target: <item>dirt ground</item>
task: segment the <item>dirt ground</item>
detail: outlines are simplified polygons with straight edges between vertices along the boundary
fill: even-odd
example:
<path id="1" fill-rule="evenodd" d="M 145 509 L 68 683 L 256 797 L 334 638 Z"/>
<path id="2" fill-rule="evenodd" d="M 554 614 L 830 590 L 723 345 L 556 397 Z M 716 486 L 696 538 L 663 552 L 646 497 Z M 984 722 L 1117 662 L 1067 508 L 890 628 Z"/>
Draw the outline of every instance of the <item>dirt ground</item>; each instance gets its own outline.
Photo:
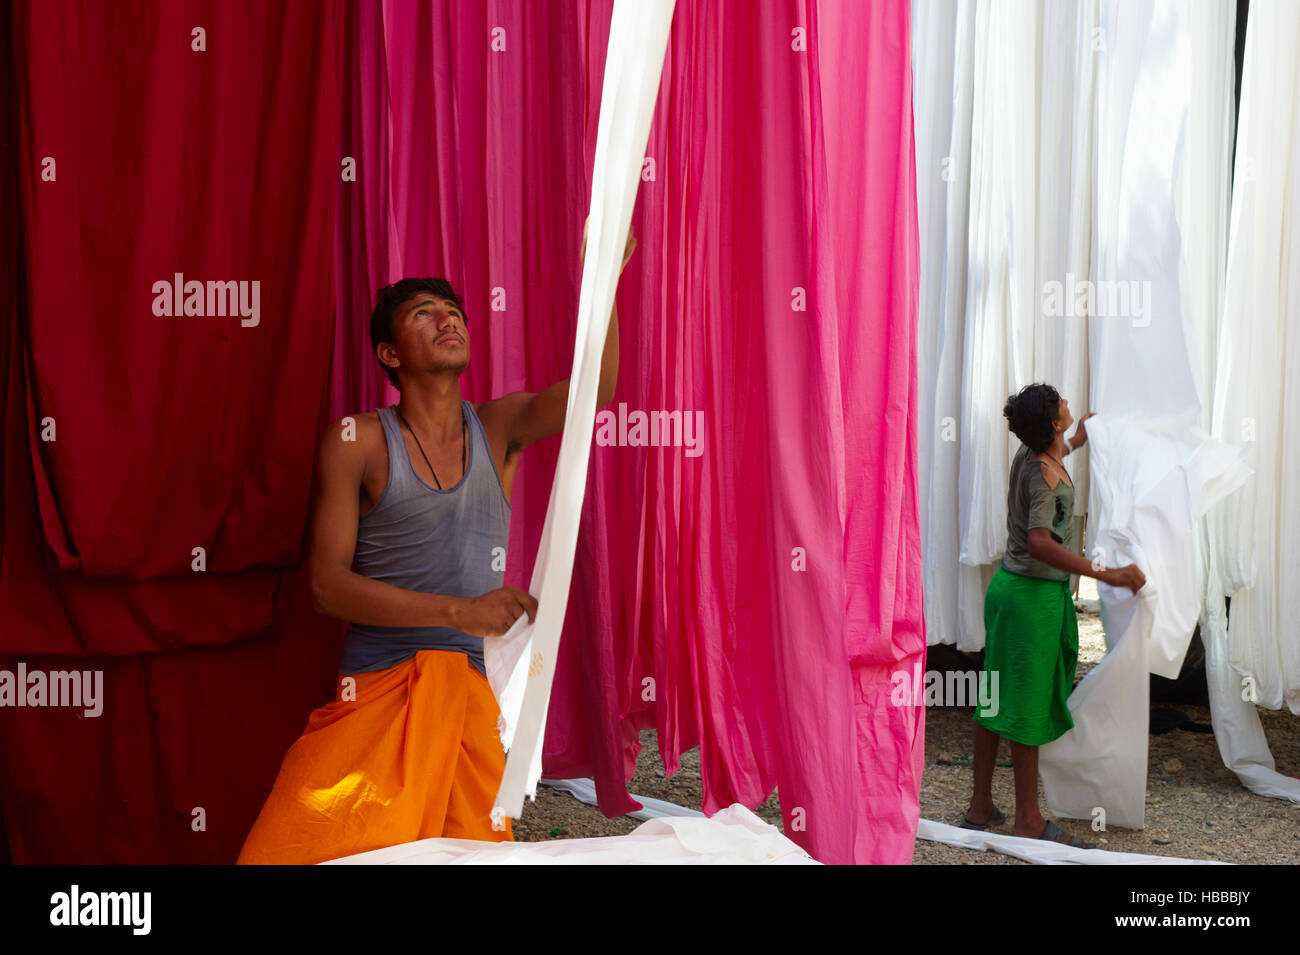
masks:
<path id="1" fill-rule="evenodd" d="M 540 841 L 556 838 L 581 838 L 627 834 L 643 823 L 629 817 L 605 818 L 596 807 L 587 805 L 566 793 L 539 786 L 536 803 L 526 803 L 523 818 L 514 822 L 515 839 L 519 841 Z M 666 777 L 663 763 L 659 755 L 655 730 L 640 733 L 642 749 L 637 762 L 636 775 L 628 787 L 629 792 L 670 802 L 702 811 L 703 801 L 698 748 L 682 753 L 680 770 L 670 778 Z M 783 831 L 783 822 L 776 792 L 754 810 L 759 817 Z"/>
<path id="2" fill-rule="evenodd" d="M 1256 796 L 1245 789 L 1222 763 L 1213 734 L 1178 730 L 1150 737 L 1145 829 L 1091 832 L 1086 821 L 1061 820 L 1062 827 L 1108 850 L 1242 863 L 1300 864 L 1300 805 Z M 968 804 L 971 788 L 972 708 L 931 706 L 926 713 L 926 762 L 920 797 L 921 817 L 955 824 Z M 515 838 L 524 841 L 626 834 L 642 823 L 628 817 L 611 819 L 568 795 L 539 786 L 537 802 L 526 804 L 524 818 L 515 823 Z M 683 755 L 681 769 L 671 778 L 666 778 L 653 730 L 641 733 L 642 750 L 628 791 L 698 809 L 703 808 L 698 748 Z M 1285 711 L 1260 710 L 1261 721 L 1279 772 L 1300 778 L 1300 718 Z M 914 864 L 1026 864 L 1009 857 L 918 840 L 913 853 Z M 1084 589 L 1079 607 L 1080 640 L 1079 679 L 1100 660 L 1106 648 L 1099 618 L 1085 601 L 1096 594 Z M 1009 748 L 1004 743 L 994 778 L 994 802 L 1010 817 L 1015 806 Z M 783 826 L 776 792 L 754 811 L 780 830 Z M 1211 715 L 1206 707 L 1165 704 L 1199 723 L 1209 724 Z M 1010 819 L 997 831 L 1010 832 Z"/>

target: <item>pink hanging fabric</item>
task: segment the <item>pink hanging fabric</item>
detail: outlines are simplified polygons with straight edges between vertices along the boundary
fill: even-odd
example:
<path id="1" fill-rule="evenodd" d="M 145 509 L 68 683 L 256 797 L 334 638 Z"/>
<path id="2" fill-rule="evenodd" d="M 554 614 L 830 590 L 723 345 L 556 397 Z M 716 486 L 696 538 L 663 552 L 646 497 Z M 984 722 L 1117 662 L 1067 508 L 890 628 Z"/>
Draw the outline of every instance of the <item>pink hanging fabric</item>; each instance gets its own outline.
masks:
<path id="1" fill-rule="evenodd" d="M 818 7 L 824 123 L 827 136 L 828 209 L 835 239 L 835 298 L 838 316 L 846 494 L 845 549 L 847 644 L 852 670 L 860 802 L 867 807 L 867 827 L 858 830 L 854 848 L 858 861 L 902 863 L 910 861 L 919 818 L 919 793 L 924 763 L 924 706 L 891 706 L 895 675 L 924 672 L 925 643 L 917 465 L 919 245 L 908 3 L 846 3 Z"/>
<path id="2" fill-rule="evenodd" d="M 680 2 L 677 6 L 634 224 L 639 247 L 619 286 L 620 377 L 611 411 L 674 411 L 702 422 L 698 447 L 593 447 L 570 606 L 547 723 L 545 774 L 595 776 L 602 810 L 613 816 L 636 807 L 624 789 L 639 749 L 637 730 L 654 726 L 670 773 L 686 750 L 700 745 L 706 813 L 738 801 L 754 807 L 779 785 L 788 834 L 823 862 L 906 862 L 916 833 L 924 708 L 890 706 L 893 673 L 924 666 L 915 459 L 917 242 L 907 4 Z M 472 401 L 545 386 L 569 374 L 580 276 L 578 246 L 587 205 L 611 1 L 568 5 L 362 3 L 357 13 L 358 69 L 344 126 L 345 151 L 360 157 L 358 182 L 341 184 L 337 374 L 360 375 L 356 386 L 335 386 L 335 415 L 387 403 L 364 329 L 376 285 L 406 275 L 446 275 L 466 298 L 474 354 L 461 388 Z M 553 438 L 527 451 L 515 485 L 507 583 L 524 587 L 531 574 L 559 445 Z M 456 55 L 427 57 L 431 44 Z M 345 406 L 360 386 L 363 406 Z"/>

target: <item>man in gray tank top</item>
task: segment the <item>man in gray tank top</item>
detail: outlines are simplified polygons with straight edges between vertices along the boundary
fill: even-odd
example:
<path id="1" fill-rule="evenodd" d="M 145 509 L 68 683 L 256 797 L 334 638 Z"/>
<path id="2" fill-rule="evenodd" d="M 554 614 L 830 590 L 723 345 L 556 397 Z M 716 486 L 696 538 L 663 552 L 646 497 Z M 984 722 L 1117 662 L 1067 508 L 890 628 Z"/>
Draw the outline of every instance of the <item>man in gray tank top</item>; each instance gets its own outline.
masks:
<path id="1" fill-rule="evenodd" d="M 497 730 L 498 708 L 484 673 L 483 640 L 502 636 L 523 612 L 535 619 L 538 601 L 524 591 L 503 585 L 513 482 L 523 448 L 563 430 L 570 382 L 564 379 L 537 393 L 517 392 L 479 404 L 462 399 L 459 380 L 470 362 L 470 337 L 463 303 L 448 281 L 408 278 L 380 290 L 369 330 L 376 358 L 401 395 L 397 405 L 343 418 L 329 426 L 319 440 L 308 565 L 316 610 L 348 621 L 337 698 L 311 714 L 305 732 L 288 752 L 272 792 L 241 851 L 240 863 L 308 863 L 435 836 L 500 841 L 511 839 L 508 819 L 494 828 L 490 815 L 505 761 Z M 597 408 L 612 400 L 618 373 L 617 311 L 613 311 L 603 354 Z M 623 262 L 625 267 L 636 243 L 629 231 Z"/>

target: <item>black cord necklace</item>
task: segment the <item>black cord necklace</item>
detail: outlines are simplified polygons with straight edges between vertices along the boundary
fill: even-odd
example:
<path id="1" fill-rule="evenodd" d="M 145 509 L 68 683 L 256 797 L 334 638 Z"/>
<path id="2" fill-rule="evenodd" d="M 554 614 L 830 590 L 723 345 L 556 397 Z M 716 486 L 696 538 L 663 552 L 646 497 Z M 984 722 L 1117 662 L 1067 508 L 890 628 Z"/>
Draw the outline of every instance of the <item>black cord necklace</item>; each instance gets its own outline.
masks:
<path id="1" fill-rule="evenodd" d="M 434 478 L 436 484 L 439 490 L 443 489 L 437 477 L 436 472 L 428 458 L 417 435 L 401 413 L 395 406 L 398 416 L 406 426 L 411 433 Z M 467 456 L 467 427 L 464 415 L 462 410 L 462 435 L 463 439 L 462 458 L 462 476 L 464 475 Z"/>

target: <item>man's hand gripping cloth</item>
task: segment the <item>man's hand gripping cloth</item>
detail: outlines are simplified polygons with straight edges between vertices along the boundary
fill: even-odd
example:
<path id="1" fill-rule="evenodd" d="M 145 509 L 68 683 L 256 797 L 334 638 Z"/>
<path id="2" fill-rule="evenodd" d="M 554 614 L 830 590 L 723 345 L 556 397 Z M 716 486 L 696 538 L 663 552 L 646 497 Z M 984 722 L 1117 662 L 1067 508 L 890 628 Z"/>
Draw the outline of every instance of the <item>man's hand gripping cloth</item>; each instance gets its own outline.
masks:
<path id="1" fill-rule="evenodd" d="M 601 357 L 644 157 L 675 0 L 616 0 L 610 29 L 593 172 L 587 251 L 582 275 L 573 369 L 560 453 L 529 591 L 539 598 L 538 619 L 533 623 L 525 614 L 503 637 L 484 640 L 486 672 L 501 709 L 501 741 L 509 754 L 493 814 L 495 824 L 503 824 L 502 816 L 520 817 L 525 793 L 534 798 L 541 773 L 542 741 L 558 646 L 566 611 L 593 429 Z"/>

